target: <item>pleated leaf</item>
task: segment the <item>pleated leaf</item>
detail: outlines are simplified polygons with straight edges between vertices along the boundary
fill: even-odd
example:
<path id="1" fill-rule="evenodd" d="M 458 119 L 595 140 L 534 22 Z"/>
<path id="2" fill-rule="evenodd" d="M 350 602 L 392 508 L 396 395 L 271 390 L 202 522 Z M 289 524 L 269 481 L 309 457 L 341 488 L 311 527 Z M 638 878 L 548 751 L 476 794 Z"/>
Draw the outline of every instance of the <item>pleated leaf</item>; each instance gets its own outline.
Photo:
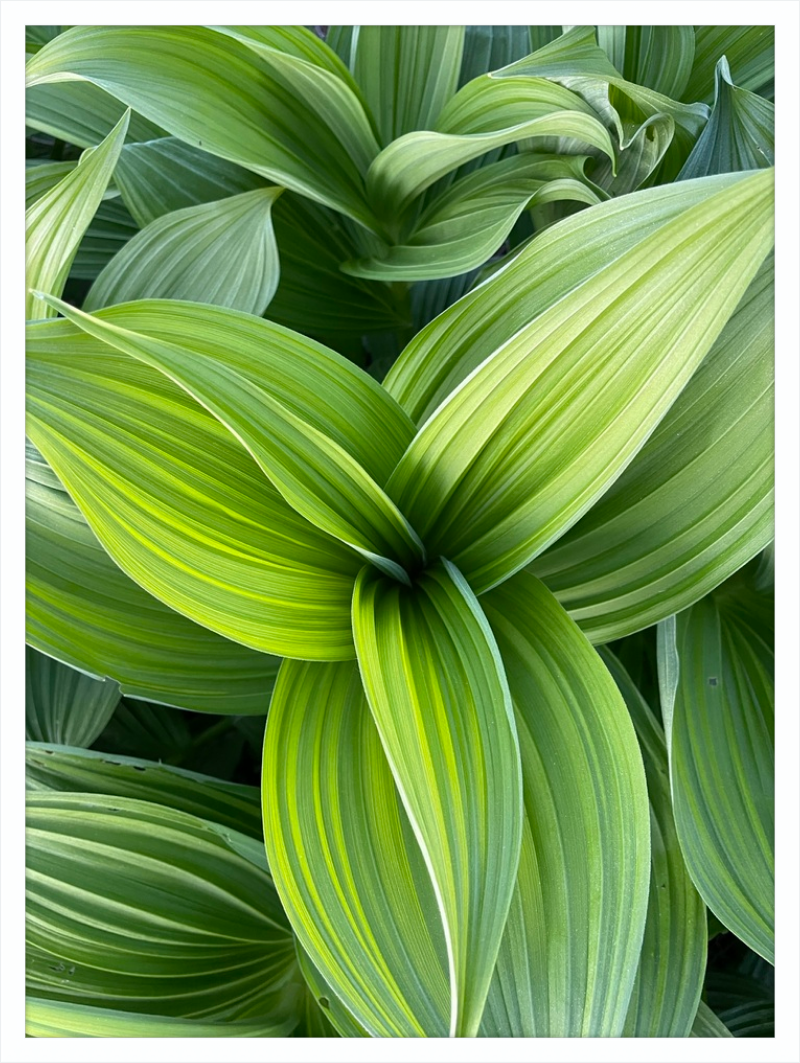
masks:
<path id="1" fill-rule="evenodd" d="M 376 122 L 382 146 L 411 131 L 434 128 L 442 108 L 456 91 L 463 53 L 465 30 L 460 26 L 364 26 L 359 27 L 356 40 L 353 72 Z"/>
<path id="2" fill-rule="evenodd" d="M 94 147 L 107 137 L 126 112 L 126 106 L 98 86 L 88 82 L 64 81 L 54 84 L 41 84 L 27 88 L 25 94 L 25 119 L 27 127 L 46 133 L 55 138 L 83 148 Z M 129 141 L 147 141 L 166 135 L 159 126 L 132 110 L 129 119 L 127 137 Z"/>
<path id="3" fill-rule="evenodd" d="M 306 1023 L 308 1036 L 323 1036 L 368 1037 L 369 1035 L 332 991 L 329 985 L 314 966 L 301 946 L 296 943 L 298 963 L 309 990 Z"/>
<path id="4" fill-rule="evenodd" d="M 30 293 L 31 288 L 60 297 L 79 244 L 103 197 L 124 141 L 128 120 L 127 111 L 103 143 L 83 156 L 80 165 L 26 210 L 26 318 L 55 316 L 55 311 Z"/>
<path id="5" fill-rule="evenodd" d="M 70 174 L 75 170 L 77 163 L 73 161 L 54 162 L 35 160 L 26 160 L 25 184 L 26 198 L 26 209 L 57 185 L 62 179 Z M 105 194 L 109 195 L 109 189 Z"/>
<path id="6" fill-rule="evenodd" d="M 765 168 L 774 165 L 775 138 L 774 129 L 774 105 L 761 97 L 734 84 L 727 59 L 723 56 L 717 65 L 715 101 L 711 116 L 707 125 L 681 171 L 678 179 L 688 179 L 712 174 Z"/>
<path id="7" fill-rule="evenodd" d="M 279 278 L 279 259 L 271 218 L 272 206 L 283 190 L 272 187 L 247 192 L 221 200 L 179 210 L 155 220 L 133 238 L 100 274 L 84 301 L 84 310 L 91 311 L 107 306 L 138 299 L 157 298 L 181 299 L 227 307 L 260 316 L 264 313 L 277 287 Z"/>
<path id="8" fill-rule="evenodd" d="M 27 360 L 28 434 L 54 469 L 112 559 L 146 591 L 204 627 L 256 649 L 283 655 L 339 659 L 353 657 L 350 610 L 353 581 L 361 563 L 355 554 L 315 528 L 292 510 L 232 434 L 212 415 L 163 374 L 97 340 L 65 320 L 30 326 Z M 239 347 L 230 317 L 216 336 L 208 323 L 224 311 L 195 307 L 193 312 L 205 314 L 204 334 L 209 343 Z M 167 333 L 173 311 L 181 328 L 181 304 L 166 302 L 146 305 L 164 308 L 157 320 Z M 100 313 L 111 323 L 126 309 L 113 307 Z M 259 322 L 242 314 L 240 322 Z"/>
<path id="9" fill-rule="evenodd" d="M 368 227 L 376 223 L 363 198 L 363 178 L 378 148 L 368 119 L 356 95 L 341 78 L 310 61 L 265 45 L 256 52 L 251 45 L 208 27 L 77 27 L 59 36 L 30 60 L 26 69 L 28 86 L 83 79 L 96 84 L 178 137 L 354 217 Z"/>
<path id="10" fill-rule="evenodd" d="M 690 78 L 682 98 L 688 101 L 698 100 L 711 104 L 715 95 L 716 67 L 721 57 L 726 56 L 737 85 L 741 88 L 772 98 L 774 77 L 774 26 L 695 26 L 695 56 Z"/>
<path id="11" fill-rule="evenodd" d="M 531 47 L 528 27 L 515 25 L 511 26 L 490 26 L 466 26 L 458 88 L 460 88 L 471 80 L 490 71 L 504 66 L 529 53 Z"/>
<path id="12" fill-rule="evenodd" d="M 392 773 L 432 877 L 447 941 L 451 991 L 451 1036 L 474 1036 L 479 1026 L 516 878 L 522 822 L 519 750 L 508 687 L 498 649 L 482 611 L 461 574 L 445 560 L 427 571 L 409 591 L 365 568 L 357 579 L 353 605 L 354 637 L 365 690 Z"/>
<path id="13" fill-rule="evenodd" d="M 260 844 L 236 832 L 156 804 L 119 797 L 110 800 L 87 794 L 40 793 L 27 795 L 27 903 L 28 985 L 32 996 L 161 1017 L 233 1020 L 260 1019 L 283 1021 L 297 998 L 293 939 L 265 866 Z"/>
<path id="14" fill-rule="evenodd" d="M 98 680 L 84 674 L 31 648 L 26 646 L 26 739 L 72 746 L 89 746 L 100 734 L 113 713 L 121 697 L 119 685 L 112 680 Z"/>
<path id="15" fill-rule="evenodd" d="M 770 963 L 774 962 L 774 700 L 772 633 L 774 596 L 751 591 L 741 577 L 736 577 L 659 629 L 659 664 L 663 713 L 670 746 L 670 773 L 676 826 L 687 867 L 703 900 L 727 928 Z"/>
<path id="16" fill-rule="evenodd" d="M 404 414 L 373 380 L 335 353 L 286 330 L 249 316 L 173 301 L 124 305 L 113 318 L 90 316 L 59 302 L 58 309 L 88 334 L 166 374 L 215 415 L 247 449 L 290 505 L 312 524 L 347 544 L 390 574 L 406 579 L 403 573 L 424 558 L 424 550 L 414 530 L 372 476 L 385 480 L 393 460 L 412 430 Z M 374 429 L 360 435 L 362 425 Z M 375 448 L 376 437 L 386 444 Z"/>
<path id="17" fill-rule="evenodd" d="M 641 956 L 624 1032 L 627 1037 L 689 1037 L 698 1008 L 705 970 L 707 946 L 706 909 L 686 869 L 675 828 L 671 799 L 666 744 L 662 728 L 624 668 L 610 651 L 602 649 L 600 655 L 623 696 L 635 728 L 644 760 L 650 805 L 651 871 L 648 910 Z"/>
<path id="18" fill-rule="evenodd" d="M 710 1008 L 702 1000 L 699 1005 L 697 1014 L 689 1036 L 695 1038 L 722 1037 L 732 1037 L 731 1032 Z"/>
<path id="19" fill-rule="evenodd" d="M 598 43 L 604 50 L 613 64 L 626 80 L 647 87 L 676 100 L 681 99 L 689 80 L 695 58 L 695 34 L 693 26 L 597 26 L 596 30 Z"/>
<path id="20" fill-rule="evenodd" d="M 101 202 L 81 241 L 69 272 L 70 279 L 94 280 L 113 259 L 138 232 L 138 227 L 121 198 L 118 196 Z"/>
<path id="21" fill-rule="evenodd" d="M 771 256 L 762 266 L 709 354 L 638 456 L 598 503 L 563 537 L 533 562 L 532 570 L 543 579 L 595 643 L 617 638 L 665 618 L 703 596 L 741 567 L 771 539 L 773 526 L 774 266 Z"/>
<path id="22" fill-rule="evenodd" d="M 517 883 L 481 1030 L 483 1036 L 549 1037 L 621 1036 L 645 926 L 649 873 L 649 830 L 645 773 L 630 718 L 610 676 L 584 637 L 544 586 L 525 572 L 481 599 L 503 657 L 514 706 L 522 761 L 525 822 Z"/>
<path id="23" fill-rule="evenodd" d="M 451 556 L 478 594 L 506 579 L 562 535 L 604 493 L 641 448 L 709 350 L 773 243 L 771 173 L 746 176 L 655 230 L 643 234 L 636 248 L 592 275 L 510 339 L 437 409 L 414 439 L 387 487 L 434 557 L 438 552 Z M 477 291 L 492 303 L 491 286 Z M 503 284 L 502 271 L 493 280 Z"/>

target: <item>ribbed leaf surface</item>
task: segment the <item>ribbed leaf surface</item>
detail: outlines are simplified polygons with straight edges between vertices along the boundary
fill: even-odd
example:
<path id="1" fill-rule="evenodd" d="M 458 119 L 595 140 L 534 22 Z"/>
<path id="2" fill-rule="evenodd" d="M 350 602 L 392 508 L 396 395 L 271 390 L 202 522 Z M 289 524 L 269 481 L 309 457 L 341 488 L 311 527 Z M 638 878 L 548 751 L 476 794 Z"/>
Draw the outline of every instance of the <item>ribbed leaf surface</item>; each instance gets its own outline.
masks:
<path id="1" fill-rule="evenodd" d="M 71 746 L 90 746 L 100 734 L 113 713 L 121 697 L 119 685 L 111 679 L 99 680 L 86 675 L 29 647 L 26 647 L 26 739 L 48 742 Z"/>

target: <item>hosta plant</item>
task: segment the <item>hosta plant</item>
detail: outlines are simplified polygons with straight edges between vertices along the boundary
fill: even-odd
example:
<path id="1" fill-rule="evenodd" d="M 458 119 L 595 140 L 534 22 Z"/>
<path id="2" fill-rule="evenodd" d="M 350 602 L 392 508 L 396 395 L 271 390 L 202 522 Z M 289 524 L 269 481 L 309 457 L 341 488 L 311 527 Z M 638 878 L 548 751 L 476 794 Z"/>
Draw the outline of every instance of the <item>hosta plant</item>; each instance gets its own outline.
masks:
<path id="1" fill-rule="evenodd" d="M 39 27 L 28 32 L 27 349 L 29 1033 L 34 1036 L 697 1037 L 763 1032 L 770 1004 L 773 931 L 772 469 L 773 129 L 771 36 L 765 29 L 666 27 L 437 27 L 214 27 Z"/>

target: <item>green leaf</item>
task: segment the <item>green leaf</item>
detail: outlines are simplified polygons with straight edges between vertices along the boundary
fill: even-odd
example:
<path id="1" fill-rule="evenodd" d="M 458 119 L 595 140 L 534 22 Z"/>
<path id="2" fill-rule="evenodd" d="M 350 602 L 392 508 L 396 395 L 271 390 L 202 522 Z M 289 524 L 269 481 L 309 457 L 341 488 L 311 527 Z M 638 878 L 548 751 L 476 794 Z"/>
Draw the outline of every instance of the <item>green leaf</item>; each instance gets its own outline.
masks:
<path id="1" fill-rule="evenodd" d="M 722 1037 L 732 1037 L 731 1032 L 702 1000 L 699 1005 L 697 1014 L 689 1036 L 695 1038 Z"/>
<path id="2" fill-rule="evenodd" d="M 26 210 L 39 199 L 75 170 L 77 163 L 73 161 L 54 162 L 35 160 L 26 160 L 25 184 L 26 190 Z M 105 194 L 109 194 L 108 189 Z"/>
<path id="3" fill-rule="evenodd" d="M 775 1037 L 774 983 L 765 985 L 763 981 L 740 967 L 738 970 L 729 968 L 725 971 L 710 971 L 706 981 L 705 992 L 708 1003 L 734 1037 Z M 747 953 L 748 959 L 755 958 L 753 953 Z M 772 967 L 767 968 L 773 974 Z"/>
<path id="4" fill-rule="evenodd" d="M 444 106 L 456 91 L 464 44 L 464 26 L 378 26 L 362 25 L 356 37 L 353 71 L 377 124 L 381 145 L 385 146 L 404 134 L 417 130 L 434 128 L 438 117 Z"/>
<path id="5" fill-rule="evenodd" d="M 260 794 L 257 788 L 228 782 L 155 761 L 100 752 L 36 743 L 26 743 L 26 790 L 37 792 L 76 792 L 144 800 L 178 810 L 235 830 L 261 841 L 262 837 Z"/>
<path id="6" fill-rule="evenodd" d="M 101 145 L 82 156 L 80 165 L 26 210 L 26 317 L 52 317 L 56 312 L 30 293 L 31 287 L 60 297 L 79 244 L 103 197 L 124 141 L 129 116 L 128 111 Z"/>
<path id="7" fill-rule="evenodd" d="M 690 77 L 695 57 L 695 32 L 692 26 L 596 26 L 598 43 L 604 50 L 613 64 L 626 80 L 647 87 L 676 100 L 681 99 Z"/>
<path id="8" fill-rule="evenodd" d="M 316 64 L 265 45 L 254 51 L 255 41 L 245 42 L 207 27 L 77 27 L 59 36 L 27 63 L 27 85 L 79 79 L 96 84 L 165 128 L 169 133 L 343 212 L 370 228 L 377 223 L 364 202 L 363 178 L 378 147 L 360 101 L 343 80 Z"/>
<path id="9" fill-rule="evenodd" d="M 206 628 L 262 651 L 319 659 L 353 657 L 350 610 L 353 582 L 360 565 L 358 557 L 297 515 L 272 486 L 254 460 L 223 425 L 166 376 L 100 342 L 65 320 L 30 326 L 27 362 L 29 436 L 53 467 L 112 559 L 147 592 Z M 178 331 L 191 319 L 210 345 L 240 346 L 232 312 L 166 302 L 138 305 L 137 325 L 144 329 L 143 307 L 159 307 L 151 322 L 169 336 L 170 320 Z M 96 321 L 128 323 L 123 306 L 102 311 Z M 238 321 L 248 327 L 259 320 L 240 315 Z M 211 329 L 215 315 L 222 315 L 222 327 Z"/>
<path id="10" fill-rule="evenodd" d="M 774 265 L 771 255 L 761 268 L 716 343 L 650 439 L 616 483 L 578 523 L 533 563 L 533 571 L 543 579 L 595 643 L 617 638 L 658 621 L 691 604 L 734 573 L 771 539 L 773 522 Z"/>
<path id="11" fill-rule="evenodd" d="M 431 556 L 441 553 L 451 557 L 478 594 L 504 580 L 558 539 L 611 485 L 645 443 L 711 347 L 770 248 L 773 237 L 771 172 L 745 176 L 679 215 L 654 231 L 643 232 L 635 248 L 584 280 L 492 354 L 430 417 L 411 443 L 387 488 L 425 542 Z M 492 290 L 489 284 L 476 292 L 491 306 Z M 604 210 L 602 205 L 586 210 L 579 219 Z M 540 238 L 558 237 L 559 225 Z M 502 285 L 505 270 L 493 278 Z"/>
<path id="12" fill-rule="evenodd" d="M 466 26 L 458 89 L 479 76 L 506 65 L 527 54 L 531 48 L 529 28 L 517 25 L 509 26 Z"/>
<path id="13" fill-rule="evenodd" d="M 500 647 L 514 704 L 522 761 L 525 822 L 517 883 L 482 1026 L 483 1036 L 621 1036 L 640 950 L 647 906 L 649 871 L 649 829 L 645 775 L 632 724 L 614 682 L 582 634 L 543 585 L 525 572 L 481 600 Z"/>
<path id="14" fill-rule="evenodd" d="M 288 502 L 302 516 L 363 555 L 389 574 L 408 581 L 404 571 L 424 560 L 424 549 L 414 530 L 380 487 L 412 432 L 409 420 L 371 378 L 331 351 L 275 325 L 244 315 L 185 303 L 153 301 L 124 305 L 114 318 L 91 316 L 59 303 L 58 309 L 88 334 L 166 374 L 220 420 L 245 447 Z"/>
<path id="15" fill-rule="evenodd" d="M 601 160 L 592 172 L 592 182 L 613 196 L 625 195 L 647 184 L 656 172 L 674 138 L 675 124 L 670 114 L 655 114 L 644 121 L 622 144 L 618 156 L 617 171 L 615 175 L 607 160 Z"/>
<path id="16" fill-rule="evenodd" d="M 28 964 L 28 986 L 33 996 L 165 1017 L 230 1020 L 266 1018 L 283 1022 L 297 994 L 288 979 L 295 968 L 294 942 L 269 876 L 257 861 L 264 855 L 258 843 L 234 831 L 160 805 L 119 797 L 110 800 L 87 794 L 27 794 L 27 943 L 34 962 Z"/>
<path id="17" fill-rule="evenodd" d="M 82 239 L 69 272 L 70 279 L 94 280 L 100 273 L 138 232 L 138 228 L 121 198 L 117 197 L 101 202 Z"/>
<path id="18" fill-rule="evenodd" d="M 267 722 L 262 779 L 265 842 L 269 864 L 278 891 L 297 938 L 331 989 L 370 1036 L 447 1036 L 450 1020 L 447 952 L 438 906 L 425 864 L 392 779 L 355 663 L 321 665 L 287 661 L 283 662 Z"/>
<path id="19" fill-rule="evenodd" d="M 774 105 L 759 96 L 734 85 L 727 59 L 723 56 L 717 65 L 715 99 L 711 118 L 678 176 L 679 180 L 719 173 L 766 168 L 774 165 L 775 140 L 774 127 Z"/>
<path id="20" fill-rule="evenodd" d="M 659 670 L 663 688 L 662 713 L 669 738 L 671 783 L 676 826 L 687 867 L 702 898 L 720 920 L 757 953 L 774 963 L 774 714 L 772 630 L 773 596 L 752 591 L 739 575 L 677 617 L 671 629 L 665 625 L 659 645 Z"/>
<path id="21" fill-rule="evenodd" d="M 98 680 L 77 671 L 26 646 L 26 738 L 34 740 L 73 746 L 89 746 L 100 734 L 113 713 L 121 697 L 120 687 L 112 680 Z"/>
<path id="22" fill-rule="evenodd" d="M 28 643 L 45 653 L 100 678 L 108 675 L 119 683 L 124 694 L 163 701 L 192 710 L 243 714 L 264 713 L 279 661 L 257 653 L 201 627 L 168 608 L 137 585 L 112 561 L 53 472 L 31 444 L 26 445 L 26 622 Z"/>
<path id="23" fill-rule="evenodd" d="M 608 650 L 601 649 L 600 655 L 622 694 L 636 730 L 645 765 L 650 805 L 651 869 L 649 903 L 641 956 L 625 1027 L 625 1037 L 688 1037 L 696 1015 L 705 973 L 707 942 L 706 910 L 686 869 L 677 836 L 672 810 L 667 752 L 663 730 L 622 665 Z"/>
<path id="24" fill-rule="evenodd" d="M 279 259 L 271 219 L 271 208 L 283 189 L 270 187 L 250 191 L 218 201 L 176 211 L 155 220 L 133 238 L 100 274 L 84 301 L 84 310 L 91 311 L 107 306 L 138 299 L 157 298 L 183 299 L 226 307 L 258 315 L 264 313 L 278 285 Z"/>
<path id="25" fill-rule="evenodd" d="M 421 576 L 409 591 L 365 568 L 356 582 L 353 606 L 354 637 L 366 693 L 393 776 L 431 875 L 446 935 L 451 989 L 450 1036 L 474 1036 L 479 1026 L 516 878 L 522 823 L 522 807 L 519 751 L 509 691 L 494 637 L 475 597 L 459 572 L 445 560 Z"/>
<path id="26" fill-rule="evenodd" d="M 726 56 L 737 84 L 740 88 L 772 98 L 774 70 L 774 25 L 761 26 L 707 26 L 695 27 L 695 58 L 690 78 L 683 95 L 684 100 L 700 100 L 711 104 L 715 95 L 716 67 L 720 58 Z"/>
<path id="27" fill-rule="evenodd" d="M 369 1037 L 367 1031 L 361 1026 L 333 992 L 329 985 L 315 967 L 302 947 L 296 941 L 296 946 L 299 966 L 309 989 L 309 997 L 316 1006 L 316 1014 L 312 1020 L 322 1031 L 316 1034 L 308 1033 L 309 1036 L 332 1036 L 339 1035 L 347 1037 Z M 313 1015 L 313 1011 L 309 1006 L 309 1011 Z"/>
<path id="28" fill-rule="evenodd" d="M 66 81 L 55 84 L 40 84 L 26 88 L 25 94 L 26 126 L 83 148 L 95 147 L 108 136 L 125 114 L 126 106 L 96 85 L 87 82 Z M 131 141 L 148 141 L 166 134 L 159 126 L 132 110 L 129 119 L 127 138 Z"/>

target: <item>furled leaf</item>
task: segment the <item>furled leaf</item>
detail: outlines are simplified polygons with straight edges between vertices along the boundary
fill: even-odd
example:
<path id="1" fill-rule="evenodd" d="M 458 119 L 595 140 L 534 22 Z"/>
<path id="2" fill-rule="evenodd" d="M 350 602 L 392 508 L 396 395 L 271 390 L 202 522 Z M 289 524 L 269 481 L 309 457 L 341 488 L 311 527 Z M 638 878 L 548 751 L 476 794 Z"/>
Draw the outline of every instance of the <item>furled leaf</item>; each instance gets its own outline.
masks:
<path id="1" fill-rule="evenodd" d="M 723 54 L 727 58 L 736 83 L 740 88 L 759 93 L 768 98 L 772 97 L 774 73 L 774 25 L 759 26 L 705 26 L 695 27 L 695 55 L 691 75 L 682 98 L 688 101 L 700 100 L 710 104 L 714 100 L 716 67 Z"/>
<path id="2" fill-rule="evenodd" d="M 27 646 L 26 651 L 26 738 L 36 741 L 43 741 L 72 746 L 89 746 L 102 731 L 121 698 L 120 686 L 112 680 L 96 680 Z"/>
<path id="3" fill-rule="evenodd" d="M 731 1032 L 702 1000 L 699 1005 L 697 1014 L 691 1032 L 689 1036 L 695 1038 L 722 1037 L 732 1037 Z"/>
<path id="4" fill-rule="evenodd" d="M 199 624 L 253 648 L 283 655 L 339 659 L 353 657 L 350 610 L 353 582 L 361 563 L 355 554 L 315 528 L 291 509 L 229 430 L 163 374 L 97 340 L 65 320 L 31 325 L 27 359 L 29 436 L 51 464 L 105 548 L 124 572 L 150 593 Z M 180 304 L 140 304 L 138 321 L 144 327 L 142 306 L 161 306 L 157 319 L 168 333 L 169 322 L 199 313 L 196 335 L 213 346 L 215 342 L 240 349 L 230 317 L 214 336 L 213 315 L 233 313 L 189 304 L 181 317 Z M 105 321 L 127 323 L 124 306 L 100 312 Z M 258 320 L 241 315 L 238 321 L 259 324 Z"/>
<path id="5" fill-rule="evenodd" d="M 641 234 L 636 248 L 592 275 L 514 335 L 435 411 L 412 441 L 387 488 L 431 551 L 451 557 L 478 594 L 506 579 L 562 535 L 607 490 L 647 440 L 709 350 L 769 250 L 773 239 L 771 171 L 745 176 L 655 230 Z M 487 285 L 476 292 L 491 306 L 493 289 Z M 604 210 L 602 205 L 586 210 L 579 218 Z M 493 278 L 503 284 L 505 271 Z"/>
<path id="6" fill-rule="evenodd" d="M 760 955 L 774 962 L 774 733 L 772 623 L 773 596 L 752 591 L 740 574 L 660 628 L 659 666 L 662 689 L 662 712 L 670 742 L 670 770 L 676 825 L 687 866 L 705 903 L 728 928 Z"/>
<path id="7" fill-rule="evenodd" d="M 51 469 L 31 444 L 26 445 L 26 617 L 27 641 L 36 648 L 100 679 L 107 675 L 118 681 L 124 694 L 164 701 L 197 711 L 224 713 L 264 713 L 279 661 L 224 638 L 173 611 L 133 582 L 110 558 Z"/>
<path id="8" fill-rule="evenodd" d="M 36 743 L 26 745 L 26 789 L 35 792 L 60 792 L 93 794 L 144 800 L 178 810 L 238 831 L 258 840 L 262 839 L 260 796 L 257 788 L 228 782 L 158 762 L 100 752 Z"/>
<path id="9" fill-rule="evenodd" d="M 434 128 L 438 117 L 447 101 L 455 94 L 461 65 L 465 31 L 463 26 L 378 26 L 362 25 L 359 29 L 355 44 L 353 71 L 376 122 L 382 147 L 410 131 Z"/>
<path id="10" fill-rule="evenodd" d="M 638 456 L 598 503 L 569 531 L 533 563 L 532 569 L 545 581 L 594 642 L 607 641 L 656 622 L 697 600 L 739 569 L 771 539 L 773 494 L 774 265 L 771 256 L 762 266 L 715 345 Z"/>
<path id="11" fill-rule="evenodd" d="M 592 172 L 592 181 L 611 195 L 625 195 L 646 185 L 657 170 L 673 140 L 675 127 L 674 119 L 668 114 L 655 114 L 644 121 L 621 145 L 618 153 L 617 170 L 615 175 L 607 160 L 601 160 Z"/>
<path id="12" fill-rule="evenodd" d="M 446 936 L 451 988 L 451 1036 L 474 1036 L 478 1030 L 509 906 L 517 870 L 522 824 L 522 805 L 519 751 L 509 691 L 497 646 L 478 603 L 459 571 L 445 561 L 430 569 L 408 590 L 365 567 L 356 583 L 353 607 L 354 638 L 366 693 L 392 773 L 432 878 Z"/>
<path id="13" fill-rule="evenodd" d="M 100 274 L 84 301 L 84 309 L 88 311 L 136 299 L 157 298 L 183 299 L 227 307 L 258 315 L 264 313 L 278 285 L 279 261 L 271 217 L 272 206 L 283 190 L 275 187 L 266 187 L 171 213 L 155 220 L 133 238 Z"/>
<path id="14" fill-rule="evenodd" d="M 628 713 L 611 677 L 582 634 L 543 585 L 525 572 L 481 599 L 503 657 L 515 710 L 522 762 L 525 821 L 518 879 L 481 1030 L 483 1036 L 621 1036 L 645 925 L 649 871 L 647 793 L 642 760 Z"/>
<path id="15" fill-rule="evenodd" d="M 627 1037 L 688 1037 L 695 1019 L 703 983 L 707 953 L 706 909 L 686 869 L 677 836 L 672 810 L 667 753 L 663 730 L 622 665 L 608 650 L 601 650 L 601 659 L 609 670 L 623 696 L 635 728 L 644 760 L 650 805 L 651 870 L 648 912 L 640 960 L 624 1032 Z"/>
<path id="16" fill-rule="evenodd" d="M 314 525 L 347 544 L 387 572 L 407 581 L 404 569 L 416 567 L 425 554 L 419 538 L 381 486 L 411 432 L 410 421 L 374 381 L 333 352 L 278 326 L 244 315 L 186 303 L 154 301 L 123 305 L 115 316 L 90 316 L 59 302 L 58 309 L 88 334 L 164 373 L 182 387 L 232 431 L 293 508 Z M 375 448 L 376 437 L 385 444 Z"/>
<path id="17" fill-rule="evenodd" d="M 727 59 L 723 56 L 717 65 L 715 100 L 710 119 L 677 179 L 688 179 L 711 174 L 764 168 L 774 165 L 775 136 L 774 131 L 774 105 L 756 94 L 736 86 L 733 81 Z"/>
<path id="18" fill-rule="evenodd" d="M 26 318 L 53 317 L 56 311 L 31 294 L 31 288 L 60 297 L 79 244 L 103 197 L 124 141 L 129 116 L 128 111 L 103 143 L 82 156 L 80 165 L 26 210 Z"/>
<path id="19" fill-rule="evenodd" d="M 363 178 L 378 147 L 360 101 L 342 79 L 313 63 L 265 45 L 256 52 L 250 44 L 207 27 L 78 27 L 62 34 L 28 61 L 26 82 L 30 86 L 77 79 L 92 82 L 131 106 L 174 135 L 350 215 L 369 228 L 376 223 L 364 200 Z"/>
<path id="20" fill-rule="evenodd" d="M 626 80 L 647 87 L 676 100 L 682 98 L 692 70 L 695 54 L 695 32 L 692 26 L 597 26 L 597 40 L 613 64 Z"/>

